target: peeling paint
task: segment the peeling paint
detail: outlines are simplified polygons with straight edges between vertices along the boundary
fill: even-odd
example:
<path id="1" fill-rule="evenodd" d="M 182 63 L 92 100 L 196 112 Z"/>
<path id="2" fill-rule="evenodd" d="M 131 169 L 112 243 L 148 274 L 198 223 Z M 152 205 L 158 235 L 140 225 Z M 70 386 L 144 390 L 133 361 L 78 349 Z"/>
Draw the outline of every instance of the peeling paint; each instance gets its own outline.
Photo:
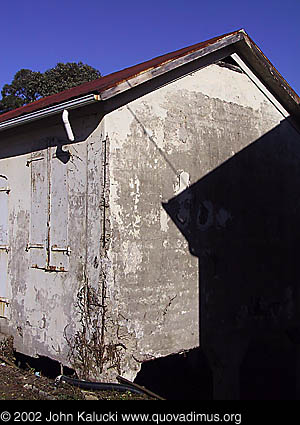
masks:
<path id="1" fill-rule="evenodd" d="M 160 211 L 160 225 L 161 231 L 166 232 L 167 232 L 169 228 L 168 223 L 170 219 L 169 218 L 167 214 L 164 209 L 161 208 Z M 166 241 L 163 242 L 166 243 Z"/>
<path id="2" fill-rule="evenodd" d="M 120 361 L 124 375 L 133 379 L 140 367 L 139 360 L 166 355 L 199 346 L 200 342 L 199 304 L 212 307 L 205 317 L 211 328 L 201 336 L 204 342 L 219 329 L 219 323 L 227 327 L 229 322 L 242 329 L 245 324 L 267 321 L 278 324 L 283 316 L 293 321 L 295 311 L 293 283 L 289 285 L 283 297 L 270 300 L 266 295 L 251 301 L 249 293 L 233 307 L 228 295 L 228 309 L 233 312 L 229 319 L 222 301 L 232 290 L 221 280 L 228 267 L 223 242 L 238 246 L 235 252 L 242 252 L 245 248 L 239 238 L 231 239 L 228 235 L 232 226 L 237 226 L 240 234 L 247 231 L 239 220 L 233 205 L 228 204 L 229 190 L 219 193 L 219 186 L 230 188 L 232 184 L 230 172 L 226 182 L 218 178 L 206 187 L 205 182 L 216 174 L 221 167 L 229 167 L 232 161 L 281 122 L 282 117 L 245 75 L 214 64 L 152 91 L 109 113 L 101 125 L 102 115 L 74 119 L 74 130 L 81 137 L 73 144 L 60 146 L 70 157 L 63 174 L 69 181 L 60 187 L 61 205 L 67 202 L 65 226 L 59 224 L 69 239 L 68 271 L 60 273 L 30 266 L 39 262 L 30 263 L 31 197 L 32 160 L 40 152 L 51 153 L 50 169 L 58 146 L 47 146 L 62 140 L 64 129 L 59 127 L 40 128 L 22 136 L 22 148 L 17 137 L 12 136 L 3 143 L 3 150 L 10 146 L 9 155 L 1 159 L 0 174 L 6 176 L 10 184 L 8 226 L 10 247 L 7 253 L 8 267 L 8 292 L 10 315 L 9 329 L 15 336 L 17 349 L 30 355 L 37 353 L 68 362 L 68 347 L 64 334 L 66 324 L 74 335 L 77 329 L 76 296 L 83 282 L 89 281 L 95 289 L 104 281 L 107 289 L 107 339 L 112 343 L 119 339 L 126 347 Z M 243 275 L 235 277 L 241 287 L 253 289 L 253 267 L 264 267 L 264 256 L 259 251 L 257 259 Z M 280 148 L 287 156 L 295 134 L 287 136 Z M 269 160 L 263 149 L 255 164 Z M 200 295 L 203 278 L 210 288 L 205 294 Z M 171 214 L 164 208 L 164 204 L 172 201 L 175 206 Z M 256 242 L 249 237 L 247 248 L 255 252 Z M 249 217 L 255 212 L 246 204 L 243 215 Z M 246 190 L 237 193 L 244 200 L 253 195 Z M 222 318 L 214 316 L 215 308 L 222 307 Z M 259 230 L 267 237 L 268 226 L 263 224 Z M 193 254 L 190 240 L 194 237 L 197 252 Z M 284 218 L 272 227 L 287 226 Z M 107 158 L 103 153 L 103 141 L 107 141 Z M 113 376 L 114 371 L 104 371 L 106 377 Z M 49 263 L 50 268 L 66 266 Z M 235 257 L 230 272 L 235 273 Z M 105 245 L 105 256 L 99 247 Z M 202 263 L 199 271 L 199 253 Z"/>
<path id="3" fill-rule="evenodd" d="M 122 250 L 124 254 L 124 270 L 125 276 L 130 273 L 133 274 L 138 272 L 138 268 L 139 266 L 142 262 L 143 258 L 143 254 L 142 254 L 140 245 L 136 242 L 132 241 L 133 242 L 125 241 L 124 241 L 122 246 Z"/>
<path id="4" fill-rule="evenodd" d="M 188 188 L 190 184 L 190 177 L 188 172 L 184 171 L 180 171 L 178 175 L 178 179 L 175 185 L 174 190 L 176 196 Z"/>
<path id="5" fill-rule="evenodd" d="M 114 111 L 108 116 L 107 129 L 111 142 L 111 189 L 112 227 L 115 267 L 115 281 L 123 284 L 117 284 L 118 312 L 129 320 L 126 339 L 135 357 L 139 359 L 164 355 L 197 345 L 199 340 L 198 260 L 190 254 L 191 246 L 180 232 L 189 237 L 199 229 L 204 237 L 197 244 L 205 243 L 207 236 L 217 230 L 221 236 L 236 222 L 235 212 L 224 202 L 216 203 L 209 193 L 204 193 L 196 199 L 193 194 L 194 185 L 215 169 L 243 150 L 281 120 L 277 111 L 265 103 L 265 97 L 244 75 L 216 65 L 212 65 L 132 101 L 128 106 Z M 214 279 L 220 281 L 219 273 L 224 265 L 212 250 L 207 259 Z M 161 320 L 168 299 L 174 294 L 175 288 L 178 295 L 176 305 L 166 313 L 167 320 Z M 172 220 L 161 204 L 175 198 Z M 134 371 L 136 367 L 126 355 L 124 361 Z M 217 296 L 215 292 L 203 298 L 208 303 Z M 135 327 L 138 334 L 138 342 L 133 339 Z M 268 117 L 263 117 L 267 107 Z M 220 243 L 217 234 L 215 242 Z M 190 328 L 188 335 L 184 330 Z M 132 376 L 134 372 L 125 372 Z M 187 291 L 186 282 L 190 285 Z"/>

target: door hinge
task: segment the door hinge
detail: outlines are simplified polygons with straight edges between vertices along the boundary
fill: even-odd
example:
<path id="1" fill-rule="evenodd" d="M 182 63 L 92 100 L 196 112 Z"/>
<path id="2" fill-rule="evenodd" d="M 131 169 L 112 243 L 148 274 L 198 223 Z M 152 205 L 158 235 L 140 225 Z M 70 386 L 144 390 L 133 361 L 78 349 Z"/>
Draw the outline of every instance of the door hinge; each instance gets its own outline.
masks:
<path id="1" fill-rule="evenodd" d="M 10 249 L 8 245 L 0 245 L 0 250 L 4 250 L 8 253 Z"/>
<path id="2" fill-rule="evenodd" d="M 28 250 L 32 248 L 44 249 L 44 244 L 35 244 L 27 243 L 25 250 L 26 252 L 30 251 Z"/>
<path id="3" fill-rule="evenodd" d="M 70 246 L 65 247 L 67 248 L 58 247 L 57 245 L 53 245 L 51 248 L 51 251 L 58 252 L 64 252 L 69 256 L 71 252 Z"/>

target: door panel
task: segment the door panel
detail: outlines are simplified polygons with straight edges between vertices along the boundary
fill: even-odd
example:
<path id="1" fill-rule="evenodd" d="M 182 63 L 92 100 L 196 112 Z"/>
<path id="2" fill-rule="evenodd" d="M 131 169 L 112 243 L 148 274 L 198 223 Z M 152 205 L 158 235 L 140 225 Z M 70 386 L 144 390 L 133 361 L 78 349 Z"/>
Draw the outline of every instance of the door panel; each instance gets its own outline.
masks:
<path id="1" fill-rule="evenodd" d="M 8 208 L 9 190 L 7 178 L 3 176 L 0 176 L 0 317 L 7 317 L 8 297 L 9 296 L 8 291 L 7 273 L 8 261 L 9 244 L 8 233 Z"/>
<path id="2" fill-rule="evenodd" d="M 47 263 L 48 219 L 48 177 L 47 158 L 45 153 L 39 152 L 40 153 L 33 153 L 30 165 L 31 167 L 31 218 L 30 241 L 27 247 L 30 252 L 30 261 L 31 267 L 38 268 L 46 268 Z"/>
<path id="3" fill-rule="evenodd" d="M 68 217 L 69 213 L 68 208 L 68 163 L 64 162 L 53 153 L 51 156 L 52 159 L 51 164 L 51 209 L 50 244 L 51 248 L 50 253 L 50 265 L 51 269 L 55 269 L 61 271 L 67 271 L 69 267 L 69 261 L 70 249 L 68 245 Z"/>

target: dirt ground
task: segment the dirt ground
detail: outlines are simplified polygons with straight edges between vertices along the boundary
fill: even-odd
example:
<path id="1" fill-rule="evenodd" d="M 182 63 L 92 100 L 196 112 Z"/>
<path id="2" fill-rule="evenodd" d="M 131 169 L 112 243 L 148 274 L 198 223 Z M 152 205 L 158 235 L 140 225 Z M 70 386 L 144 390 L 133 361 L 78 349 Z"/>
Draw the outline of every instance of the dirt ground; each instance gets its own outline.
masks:
<path id="1" fill-rule="evenodd" d="M 153 400 L 153 398 L 145 394 L 137 394 L 129 391 L 125 392 L 115 391 L 86 391 L 65 383 L 57 383 L 56 380 L 43 375 L 41 372 L 36 372 L 33 368 L 27 367 L 26 369 L 19 367 L 15 364 L 15 360 L 13 346 L 13 341 L 10 337 L 0 341 L 0 400 Z"/>
<path id="2" fill-rule="evenodd" d="M 4 361 L 0 361 L 0 400 L 152 400 L 146 395 L 141 395 L 129 392 L 109 391 L 86 391 L 72 386 L 65 383 L 60 383 L 57 387 L 55 380 L 42 376 L 36 376 L 34 371 L 21 369 L 16 366 L 9 365 Z"/>

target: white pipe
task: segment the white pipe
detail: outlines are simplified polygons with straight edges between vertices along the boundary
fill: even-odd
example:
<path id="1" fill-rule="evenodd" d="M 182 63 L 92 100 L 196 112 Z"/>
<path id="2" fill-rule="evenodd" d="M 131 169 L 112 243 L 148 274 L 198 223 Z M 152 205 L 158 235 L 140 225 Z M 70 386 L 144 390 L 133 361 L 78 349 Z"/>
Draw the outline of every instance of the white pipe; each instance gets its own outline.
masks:
<path id="1" fill-rule="evenodd" d="M 75 139 L 71 126 L 69 120 L 68 115 L 69 117 L 69 113 L 67 109 L 64 109 L 62 114 L 62 118 L 65 128 L 68 138 L 70 141 L 74 141 Z"/>
<path id="2" fill-rule="evenodd" d="M 66 109 L 72 109 L 87 105 L 95 102 L 101 100 L 99 95 L 90 94 L 85 96 L 55 105 L 35 112 L 29 113 L 25 115 L 10 119 L 6 121 L 0 123 L 0 131 L 3 130 L 33 121 L 58 113 Z"/>

